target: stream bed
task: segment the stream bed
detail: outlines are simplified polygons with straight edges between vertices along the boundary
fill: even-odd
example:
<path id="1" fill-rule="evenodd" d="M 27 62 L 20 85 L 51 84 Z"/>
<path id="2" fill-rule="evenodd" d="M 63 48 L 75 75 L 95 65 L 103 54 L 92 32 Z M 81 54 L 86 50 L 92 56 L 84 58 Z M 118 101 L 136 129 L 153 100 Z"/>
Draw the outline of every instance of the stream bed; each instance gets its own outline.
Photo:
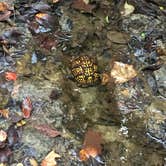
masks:
<path id="1" fill-rule="evenodd" d="M 143 0 L 139 1 L 103 0 L 56 0 L 0 0 L 0 7 L 0 121 L 0 130 L 7 132 L 7 139 L 4 145 L 0 138 L 0 163 L 4 166 L 26 166 L 35 166 L 42 162 L 50 151 L 54 151 L 61 156 L 56 158 L 56 164 L 41 164 L 41 166 L 115 166 L 166 166 L 166 49 L 166 4 L 164 0 L 157 1 L 153 0 L 149 2 Z M 91 154 L 85 159 L 80 158 L 80 150 L 86 147 L 88 140 L 99 142 L 98 136 L 86 138 L 87 131 L 101 134 L 101 146 L 93 145 L 98 151 L 95 157 Z M 79 62 L 76 67 L 70 67 L 82 56 L 93 58 L 86 62 Z M 77 68 L 84 71 L 80 74 L 76 69 L 76 75 L 71 72 Z M 96 83 L 94 73 L 99 75 L 100 81 Z M 78 75 L 85 82 L 83 87 Z M 90 74 L 92 67 L 97 68 Z M 36 162 L 31 162 L 32 157 Z M 92 66 L 88 66 L 90 62 Z"/>

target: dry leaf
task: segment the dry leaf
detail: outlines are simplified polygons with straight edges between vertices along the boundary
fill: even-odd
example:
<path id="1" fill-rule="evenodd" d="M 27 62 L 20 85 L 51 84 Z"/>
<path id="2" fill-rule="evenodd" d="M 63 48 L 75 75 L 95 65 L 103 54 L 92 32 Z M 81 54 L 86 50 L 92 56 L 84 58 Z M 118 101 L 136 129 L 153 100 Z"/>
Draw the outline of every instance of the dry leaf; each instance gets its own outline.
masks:
<path id="1" fill-rule="evenodd" d="M 16 81 L 17 77 L 17 74 L 14 72 L 5 72 L 5 76 L 6 80 L 11 81 Z"/>
<path id="2" fill-rule="evenodd" d="M 133 65 L 123 64 L 125 63 L 115 61 L 113 65 L 112 69 L 110 73 L 111 77 L 115 80 L 115 83 L 123 83 L 128 81 L 137 76 L 137 73 L 133 67 Z"/>
<path id="3" fill-rule="evenodd" d="M 22 105 L 22 109 L 23 117 L 25 118 L 29 118 L 31 114 L 32 108 L 32 103 L 30 97 L 27 97 L 23 100 Z"/>
<path id="4" fill-rule="evenodd" d="M 101 154 L 102 146 L 101 148 L 101 143 L 102 139 L 101 138 L 101 134 L 92 130 L 88 130 L 86 134 L 85 133 L 85 137 L 84 141 L 83 146 L 79 154 L 80 159 L 81 161 L 85 161 L 89 158 L 92 157 L 94 158 Z"/>
<path id="5" fill-rule="evenodd" d="M 43 125 L 39 125 L 35 126 L 35 128 L 44 134 L 50 137 L 55 137 L 60 135 L 62 134 L 58 131 L 52 128 L 48 125 L 46 124 L 41 124 Z"/>
<path id="6" fill-rule="evenodd" d="M 9 119 L 9 110 L 7 109 L 2 109 L 4 110 L 0 110 L 0 116 L 1 116 L 7 119 L 8 117 Z"/>
<path id="7" fill-rule="evenodd" d="M 61 158 L 59 157 L 61 156 L 53 151 L 52 151 L 49 153 L 48 154 L 44 159 L 41 164 L 41 166 L 57 166 L 57 163 L 55 159 L 57 158 Z"/>
<path id="8" fill-rule="evenodd" d="M 93 5 L 85 3 L 85 1 L 83 0 L 74 0 L 72 4 L 72 8 L 79 10 L 83 12 L 90 13 L 92 13 L 92 11 L 95 7 L 95 5 Z"/>

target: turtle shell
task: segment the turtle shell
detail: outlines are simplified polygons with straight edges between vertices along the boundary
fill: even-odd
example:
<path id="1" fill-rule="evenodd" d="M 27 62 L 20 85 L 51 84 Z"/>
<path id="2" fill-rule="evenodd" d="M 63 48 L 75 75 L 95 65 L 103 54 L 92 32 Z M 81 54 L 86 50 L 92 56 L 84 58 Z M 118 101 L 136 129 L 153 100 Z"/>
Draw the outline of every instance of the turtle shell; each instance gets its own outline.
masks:
<path id="1" fill-rule="evenodd" d="M 100 80 L 100 76 L 98 72 L 98 69 L 96 60 L 94 58 L 87 56 L 78 56 L 80 57 L 75 57 L 71 62 L 71 71 L 73 76 L 75 80 L 78 84 L 79 86 L 84 87 L 96 85 Z"/>

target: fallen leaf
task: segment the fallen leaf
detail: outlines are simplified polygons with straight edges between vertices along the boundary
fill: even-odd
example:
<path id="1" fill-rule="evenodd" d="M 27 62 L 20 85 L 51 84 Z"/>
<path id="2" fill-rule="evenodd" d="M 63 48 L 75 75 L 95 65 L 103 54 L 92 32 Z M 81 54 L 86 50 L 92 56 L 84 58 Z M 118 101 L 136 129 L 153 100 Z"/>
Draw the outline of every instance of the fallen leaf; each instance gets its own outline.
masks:
<path id="1" fill-rule="evenodd" d="M 40 13 L 42 12 L 38 13 L 35 15 L 35 17 L 36 21 L 40 24 L 43 24 L 43 21 L 50 21 L 48 20 L 52 17 L 46 13 Z"/>
<path id="2" fill-rule="evenodd" d="M 124 8 L 122 12 L 121 10 L 121 15 L 123 16 L 127 16 L 134 12 L 135 8 L 134 6 L 127 3 L 127 0 L 124 5 Z"/>
<path id="3" fill-rule="evenodd" d="M 57 163 L 55 159 L 57 158 L 61 158 L 59 157 L 61 156 L 53 151 L 52 151 L 50 152 L 49 152 L 47 156 L 42 160 L 41 166 L 57 166 Z"/>
<path id="4" fill-rule="evenodd" d="M 1 165 L 3 163 L 5 166 L 6 164 L 6 162 L 7 164 L 10 159 L 11 159 L 12 153 L 11 149 L 7 147 L 6 147 L 2 149 L 0 149 L 0 161 Z"/>
<path id="5" fill-rule="evenodd" d="M 0 130 L 0 149 L 4 148 L 6 146 L 7 134 L 4 130 Z"/>
<path id="6" fill-rule="evenodd" d="M 46 51 L 51 51 L 52 49 L 57 47 L 58 43 L 58 42 L 53 35 L 48 34 L 44 33 L 45 34 L 40 34 L 35 36 L 34 38 L 36 43 L 37 43 L 37 46 L 38 44 L 40 48 Z"/>
<path id="7" fill-rule="evenodd" d="M 19 88 L 22 86 L 19 84 L 14 84 L 13 91 L 12 89 L 11 95 L 13 98 L 17 96 L 19 92 Z"/>
<path id="8" fill-rule="evenodd" d="M 11 11 L 5 11 L 1 13 L 0 14 L 0 21 L 4 21 L 8 20 L 11 15 Z"/>
<path id="9" fill-rule="evenodd" d="M 133 67 L 133 65 L 125 64 L 121 62 L 115 61 L 113 65 L 112 69 L 110 73 L 110 76 L 114 79 L 115 83 L 123 83 L 128 81 L 137 76 L 137 73 Z"/>
<path id="10" fill-rule="evenodd" d="M 32 103 L 30 97 L 26 97 L 26 99 L 25 97 L 22 103 L 22 107 L 21 110 L 22 108 L 23 117 L 25 118 L 29 118 L 31 114 L 32 108 Z"/>
<path id="11" fill-rule="evenodd" d="M 101 84 L 104 85 L 105 85 L 110 81 L 110 77 L 109 74 L 105 73 L 103 73 L 102 76 Z"/>
<path id="12" fill-rule="evenodd" d="M 24 165 L 22 166 L 38 166 L 38 164 L 35 158 L 30 156 L 26 156 L 25 159 L 24 157 L 21 163 L 22 164 Z M 20 166 L 21 166 L 21 165 L 20 164 Z"/>
<path id="13" fill-rule="evenodd" d="M 0 130 L 0 142 L 4 142 L 7 138 L 7 134 L 4 130 Z"/>
<path id="14" fill-rule="evenodd" d="M 107 37 L 111 42 L 121 44 L 126 44 L 130 41 L 130 37 L 129 34 L 116 31 L 108 31 L 107 33 Z"/>
<path id="15" fill-rule="evenodd" d="M 101 134 L 90 129 L 89 129 L 85 135 L 83 146 L 79 153 L 79 156 L 81 161 L 85 161 L 89 159 L 90 157 L 94 158 L 101 154 L 102 146 L 101 148 L 101 143 L 102 139 L 101 138 Z"/>
<path id="16" fill-rule="evenodd" d="M 12 147 L 19 143 L 21 139 L 22 133 L 22 128 L 20 127 L 15 127 L 15 125 L 11 125 L 8 129 L 7 132 L 8 140 L 7 138 L 8 144 L 9 145 L 7 146 Z"/>
<path id="17" fill-rule="evenodd" d="M 7 81 L 16 81 L 17 77 L 17 74 L 14 72 L 5 72 L 5 77 Z"/>
<path id="18" fill-rule="evenodd" d="M 52 0 L 52 3 L 56 3 L 60 1 L 61 0 Z"/>
<path id="19" fill-rule="evenodd" d="M 4 163 L 0 163 L 0 166 L 6 166 L 6 164 Z"/>
<path id="20" fill-rule="evenodd" d="M 0 110 L 0 116 L 1 116 L 7 119 L 9 118 L 9 110 L 7 109 L 2 109 L 4 110 Z"/>
<path id="21" fill-rule="evenodd" d="M 62 134 L 58 131 L 52 128 L 48 125 L 46 124 L 41 124 L 43 125 L 39 125 L 35 126 L 35 128 L 44 134 L 50 137 L 55 137 L 60 135 Z"/>
<path id="22" fill-rule="evenodd" d="M 8 4 L 4 2 L 0 2 L 0 12 L 3 12 L 9 9 L 9 8 Z"/>
<path id="23" fill-rule="evenodd" d="M 83 0 L 74 0 L 72 4 L 72 8 L 79 10 L 83 12 L 90 13 L 92 13 L 92 11 L 95 7 L 95 5 L 93 5 L 85 3 L 85 1 Z"/>
<path id="24" fill-rule="evenodd" d="M 23 120 L 18 121 L 16 124 L 17 127 L 20 127 L 25 125 L 26 123 L 26 121 L 22 119 Z"/>

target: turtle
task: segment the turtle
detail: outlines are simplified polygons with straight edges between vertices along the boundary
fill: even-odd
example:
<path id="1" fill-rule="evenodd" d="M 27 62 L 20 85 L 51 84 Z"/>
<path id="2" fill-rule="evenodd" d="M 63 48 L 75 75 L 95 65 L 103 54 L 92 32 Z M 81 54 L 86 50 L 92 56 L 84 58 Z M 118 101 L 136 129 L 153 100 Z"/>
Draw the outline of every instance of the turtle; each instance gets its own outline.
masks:
<path id="1" fill-rule="evenodd" d="M 76 81 L 78 86 L 81 87 L 87 87 L 97 85 L 100 81 L 100 75 L 98 71 L 98 69 L 97 60 L 92 57 L 85 55 L 81 56 L 80 56 L 72 58 L 71 63 L 71 71 L 74 81 Z"/>

